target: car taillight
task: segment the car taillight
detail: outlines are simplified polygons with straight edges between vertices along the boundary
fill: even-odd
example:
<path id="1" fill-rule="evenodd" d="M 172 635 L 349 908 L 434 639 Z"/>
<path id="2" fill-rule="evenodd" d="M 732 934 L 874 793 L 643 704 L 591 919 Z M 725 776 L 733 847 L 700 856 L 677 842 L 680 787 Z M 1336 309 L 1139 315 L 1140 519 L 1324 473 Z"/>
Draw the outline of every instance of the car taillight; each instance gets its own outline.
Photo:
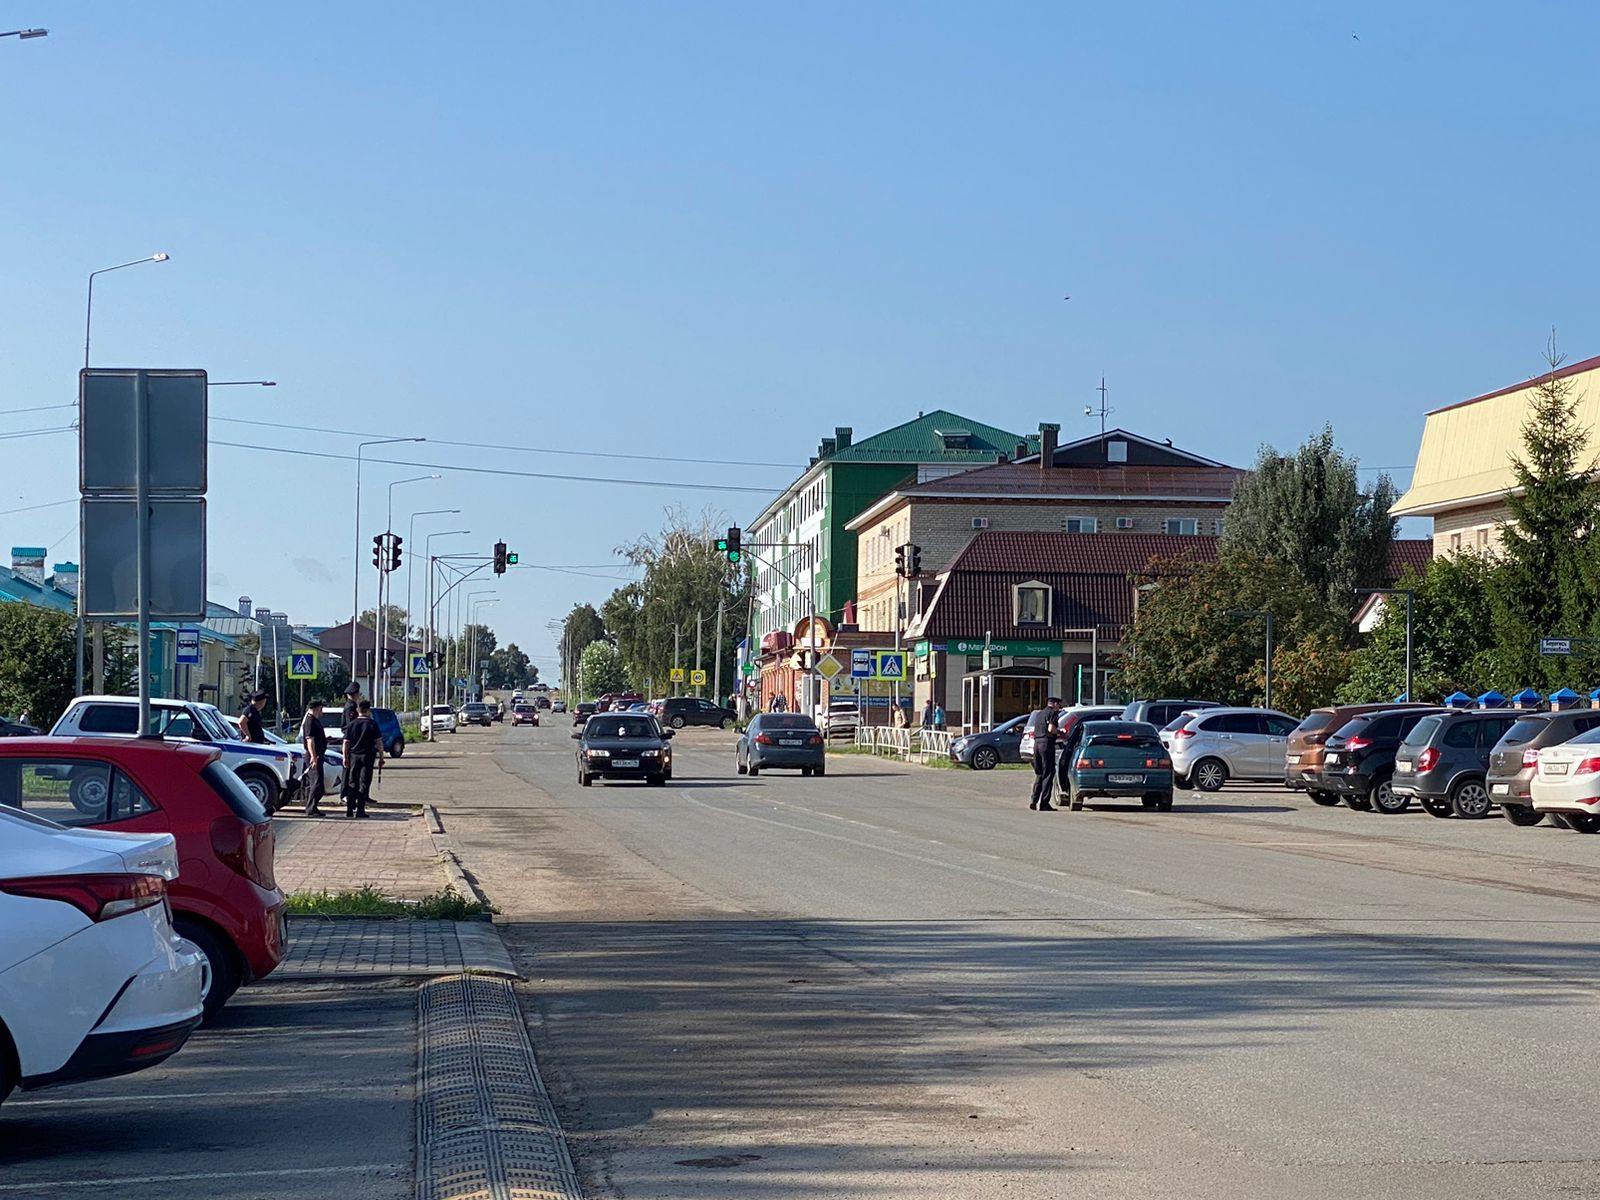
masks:
<path id="1" fill-rule="evenodd" d="M 1195 730 L 1184 727 L 1174 731 L 1174 737 L 1180 738 L 1195 737 Z"/>
<path id="2" fill-rule="evenodd" d="M 1329 735 L 1325 734 L 1311 734 L 1305 736 L 1305 744 L 1309 746 L 1319 746 L 1325 744 Z"/>
<path id="3" fill-rule="evenodd" d="M 1076 764 L 1076 769 L 1089 769 L 1091 766 L 1091 761 L 1087 758 L 1080 758 Z"/>
<path id="4" fill-rule="evenodd" d="M 757 744 L 770 745 L 774 745 L 774 739 L 765 733 L 757 735 L 754 740 Z"/>
<path id="5" fill-rule="evenodd" d="M 0 892 L 38 899 L 52 900 L 72 905 L 92 921 L 99 922 L 161 904 L 166 894 L 165 880 L 159 875 L 130 874 L 91 874 L 19 878 L 0 881 Z"/>
<path id="6" fill-rule="evenodd" d="M 807 744 L 811 746 L 823 745 L 823 740 L 820 735 L 813 735 L 808 739 Z"/>
<path id="7" fill-rule="evenodd" d="M 1355 751 L 1364 749 L 1370 746 L 1372 742 L 1370 738 L 1357 735 L 1349 737 L 1346 741 L 1345 746 L 1347 750 Z"/>
<path id="8" fill-rule="evenodd" d="M 263 887 L 273 887 L 271 874 L 263 868 L 262 860 L 268 856 L 270 825 L 257 826 L 232 816 L 215 818 L 211 826 L 211 837 L 213 849 L 219 859 L 236 873 Z"/>
<path id="9" fill-rule="evenodd" d="M 1580 762 L 1574 771 L 1574 775 L 1579 775 L 1600 772 L 1600 757 L 1591 757 L 1585 759 Z"/>
<path id="10" fill-rule="evenodd" d="M 1171 762 L 1169 758 L 1161 757 L 1163 758 L 1147 758 L 1144 763 L 1145 767 L 1158 769 L 1171 767 Z"/>
<path id="11" fill-rule="evenodd" d="M 1523 768 L 1537 767 L 1538 761 L 1538 750 L 1534 748 L 1524 750 L 1522 755 L 1521 764 Z"/>
<path id="12" fill-rule="evenodd" d="M 1430 747 L 1423 750 L 1418 756 L 1415 762 L 1415 769 L 1419 772 L 1426 772 L 1432 770 L 1437 764 L 1440 757 L 1439 749 Z"/>

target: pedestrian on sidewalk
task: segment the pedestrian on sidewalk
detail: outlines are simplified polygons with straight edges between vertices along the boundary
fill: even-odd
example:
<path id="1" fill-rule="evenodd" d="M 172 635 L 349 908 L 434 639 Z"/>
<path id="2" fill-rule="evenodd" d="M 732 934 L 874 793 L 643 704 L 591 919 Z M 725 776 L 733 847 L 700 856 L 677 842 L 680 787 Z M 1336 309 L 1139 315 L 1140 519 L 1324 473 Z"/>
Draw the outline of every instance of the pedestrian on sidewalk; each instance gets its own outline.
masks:
<path id="1" fill-rule="evenodd" d="M 381 748 L 381 733 L 371 715 L 371 703 L 363 698 L 357 704 L 357 718 L 344 727 L 343 751 L 345 759 L 345 772 L 342 796 L 346 804 L 347 818 L 367 818 L 366 806 L 369 799 L 373 774 Z"/>
<path id="2" fill-rule="evenodd" d="M 300 736 L 307 755 L 305 786 L 307 790 L 307 798 L 304 807 L 304 816 L 320 818 L 326 815 L 318 808 L 325 791 L 323 764 L 327 743 L 327 735 L 320 721 L 324 703 L 321 698 L 314 698 L 308 705 L 301 725 Z"/>
<path id="3" fill-rule="evenodd" d="M 267 740 L 262 715 L 268 699 L 266 691 L 258 691 L 251 696 L 238 721 L 243 741 L 258 744 L 266 744 Z"/>
<path id="4" fill-rule="evenodd" d="M 342 712 L 341 728 L 345 728 L 359 717 L 358 702 L 360 698 L 360 684 L 352 681 L 345 690 L 346 700 Z"/>
<path id="5" fill-rule="evenodd" d="M 946 727 L 946 714 L 941 704 L 934 703 L 933 712 L 933 728 L 937 731 L 944 731 Z"/>
<path id="6" fill-rule="evenodd" d="M 930 697 L 926 702 L 923 709 L 921 725 L 924 730 L 930 730 L 934 728 L 934 700 Z"/>
<path id="7" fill-rule="evenodd" d="M 1048 698 L 1045 707 L 1034 711 L 1030 716 L 1028 726 L 1035 738 L 1032 761 L 1035 777 L 1029 809 L 1044 811 L 1055 811 L 1050 801 L 1056 766 L 1056 745 L 1060 699 L 1052 696 Z"/>

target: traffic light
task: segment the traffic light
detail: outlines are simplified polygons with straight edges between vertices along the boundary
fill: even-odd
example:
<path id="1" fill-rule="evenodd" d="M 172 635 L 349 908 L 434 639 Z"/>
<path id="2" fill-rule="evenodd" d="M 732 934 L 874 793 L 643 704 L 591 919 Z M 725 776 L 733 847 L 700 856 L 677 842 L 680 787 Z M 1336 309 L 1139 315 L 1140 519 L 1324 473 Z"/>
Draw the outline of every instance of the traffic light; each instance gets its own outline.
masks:
<path id="1" fill-rule="evenodd" d="M 903 578 L 907 573 L 906 569 L 907 565 L 906 556 L 907 545 L 900 545 L 895 548 L 895 574 Z"/>
<path id="2" fill-rule="evenodd" d="M 374 567 L 380 570 L 384 570 L 384 535 L 373 536 L 374 547 L 372 560 Z"/>
<path id="3" fill-rule="evenodd" d="M 501 541 L 494 544 L 493 561 L 493 570 L 496 575 L 503 575 L 507 568 L 508 558 L 506 542 Z"/>
<path id="4" fill-rule="evenodd" d="M 724 550 L 725 549 L 727 560 L 730 564 L 737 564 L 742 561 L 741 540 L 741 529 L 737 527 L 728 527 Z"/>
<path id="5" fill-rule="evenodd" d="M 921 574 L 920 546 L 912 544 L 907 547 L 908 552 L 907 573 L 908 578 Z"/>
<path id="6" fill-rule="evenodd" d="M 391 649 L 386 649 L 383 653 L 381 661 L 381 668 L 383 672 L 387 673 L 391 671 L 395 665 L 396 659 L 396 653 Z"/>
<path id="7" fill-rule="evenodd" d="M 398 534 L 391 535 L 389 569 L 390 571 L 398 570 L 402 561 L 402 555 L 401 544 L 403 540 Z"/>
<path id="8" fill-rule="evenodd" d="M 519 555 L 515 552 L 508 552 L 506 556 L 506 561 L 508 565 L 517 565 L 519 561 Z"/>

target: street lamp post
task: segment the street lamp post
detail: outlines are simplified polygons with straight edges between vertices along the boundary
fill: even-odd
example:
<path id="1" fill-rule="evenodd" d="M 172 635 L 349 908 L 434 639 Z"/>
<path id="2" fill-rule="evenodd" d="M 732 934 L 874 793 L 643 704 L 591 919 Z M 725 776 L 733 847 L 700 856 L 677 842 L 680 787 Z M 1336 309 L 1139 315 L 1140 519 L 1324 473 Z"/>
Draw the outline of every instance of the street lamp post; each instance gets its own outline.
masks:
<path id="1" fill-rule="evenodd" d="M 44 28 L 29 28 L 16 30 L 0 32 L 0 37 L 9 37 L 14 36 L 21 40 L 29 40 L 47 36 L 49 31 Z"/>
<path id="2" fill-rule="evenodd" d="M 474 622 L 477 597 L 494 594 L 497 589 L 489 588 L 466 593 L 459 611 L 463 622 L 461 635 L 464 640 L 467 632 Z M 471 646 L 463 645 L 463 665 L 468 667 L 466 674 L 468 682 L 469 694 L 475 668 L 478 638 L 474 637 Z"/>
<path id="3" fill-rule="evenodd" d="M 84 579 L 84 564 L 82 532 L 80 527 L 79 577 L 76 601 L 76 692 L 80 695 L 85 693 L 84 682 L 85 623 L 83 613 Z M 165 251 L 140 259 L 93 271 L 88 275 L 87 284 L 84 359 L 84 368 L 89 369 L 94 280 L 99 275 L 150 262 L 159 263 L 169 261 L 169 256 Z M 40 29 L 11 31 L 0 36 L 17 36 L 21 38 L 44 36 L 48 31 Z M 96 691 L 100 688 L 101 674 L 97 660 Z M 80 393 L 78 420 L 80 431 L 82 424 L 81 397 Z"/>
<path id="4" fill-rule="evenodd" d="M 427 441 L 422 437 L 396 437 L 364 441 L 358 444 L 357 467 L 355 486 L 355 539 L 353 577 L 353 591 L 350 650 L 352 679 L 358 678 L 359 668 L 357 649 L 357 636 L 359 613 L 359 582 L 361 571 L 361 539 L 360 522 L 361 476 L 362 461 L 365 448 L 374 445 Z"/>
<path id="5" fill-rule="evenodd" d="M 478 609 L 482 606 L 501 602 L 499 598 L 490 598 L 475 601 L 472 610 L 472 624 L 476 625 L 478 621 Z M 474 638 L 471 677 L 475 683 L 478 679 L 480 666 L 477 652 L 478 640 Z"/>
<path id="6" fill-rule="evenodd" d="M 1413 701 L 1413 668 L 1414 590 L 1401 588 L 1365 588 L 1356 590 L 1356 595 L 1395 595 L 1404 596 L 1406 604 L 1405 665 L 1405 687 L 1404 700 L 1409 703 Z"/>
<path id="7" fill-rule="evenodd" d="M 436 629 L 435 599 L 433 593 L 436 563 L 431 553 L 431 542 L 435 537 L 468 535 L 472 532 L 468 530 L 438 531 L 425 537 L 425 557 L 428 562 L 428 570 L 425 579 L 425 602 L 428 618 L 426 648 L 431 657 L 433 651 Z M 431 719 L 431 708 L 437 699 L 437 669 L 430 666 L 427 682 L 422 725 L 424 736 L 429 741 L 434 740 Z"/>
<path id="8" fill-rule="evenodd" d="M 370 695 L 377 701 L 378 658 L 383 652 L 387 640 L 385 602 L 387 591 L 388 570 L 381 570 L 379 577 L 378 605 L 376 610 L 374 638 L 374 654 L 372 666 Z M 432 474 L 393 481 L 388 484 L 388 502 L 386 512 L 385 534 L 392 534 L 392 505 L 394 488 L 409 483 L 439 479 L 440 475 Z M 388 681 L 387 676 L 385 682 L 386 694 Z"/>
<path id="9" fill-rule="evenodd" d="M 411 639 L 410 606 L 412 599 L 412 589 L 413 567 L 415 561 L 414 542 L 414 528 L 416 517 L 423 516 L 450 514 L 459 515 L 461 510 L 426 510 L 409 514 L 407 542 L 412 547 L 406 556 L 406 596 L 404 617 L 405 621 L 405 653 L 406 657 L 405 672 L 403 676 L 403 694 L 405 702 L 409 704 Z"/>
<path id="10" fill-rule="evenodd" d="M 1264 686 L 1264 708 L 1272 709 L 1272 659 L 1274 644 L 1274 617 L 1271 611 L 1263 610 L 1231 609 L 1225 614 L 1231 617 L 1250 618 L 1259 617 L 1264 619 L 1265 629 Z"/>

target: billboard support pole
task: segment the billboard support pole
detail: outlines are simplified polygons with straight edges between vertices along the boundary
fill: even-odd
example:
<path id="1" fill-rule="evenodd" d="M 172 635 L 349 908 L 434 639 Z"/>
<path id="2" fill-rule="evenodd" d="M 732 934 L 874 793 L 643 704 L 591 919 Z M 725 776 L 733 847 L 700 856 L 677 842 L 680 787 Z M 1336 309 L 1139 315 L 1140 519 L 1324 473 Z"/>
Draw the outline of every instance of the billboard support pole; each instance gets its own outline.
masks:
<path id="1" fill-rule="evenodd" d="M 150 733 L 150 660 L 149 643 L 151 598 L 150 555 L 150 501 L 148 376 L 140 370 L 135 376 L 135 464 L 137 615 L 139 689 L 139 737 Z"/>

